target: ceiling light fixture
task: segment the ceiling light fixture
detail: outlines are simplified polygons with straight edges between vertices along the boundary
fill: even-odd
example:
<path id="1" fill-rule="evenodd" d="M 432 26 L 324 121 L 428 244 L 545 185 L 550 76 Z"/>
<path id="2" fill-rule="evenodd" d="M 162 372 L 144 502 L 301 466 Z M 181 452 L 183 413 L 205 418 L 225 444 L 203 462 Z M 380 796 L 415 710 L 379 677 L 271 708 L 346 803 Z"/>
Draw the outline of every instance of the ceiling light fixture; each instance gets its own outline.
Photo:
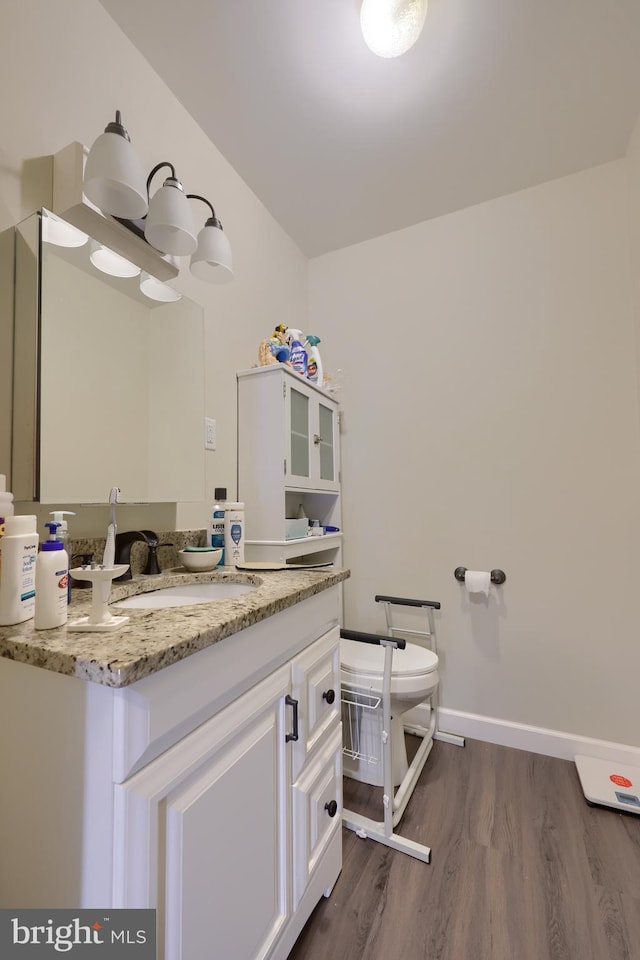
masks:
<path id="1" fill-rule="evenodd" d="M 191 256 L 190 267 L 194 275 L 208 282 L 219 283 L 233 278 L 230 242 L 210 202 L 197 194 L 186 194 L 171 162 L 165 160 L 153 167 L 146 181 L 127 132 L 122 124 L 120 111 L 116 111 L 116 118 L 95 141 L 86 160 L 83 187 L 84 194 L 101 212 L 114 218 L 164 256 Z M 197 236 L 195 221 L 188 199 L 199 199 L 210 207 L 211 215 Z M 163 167 L 169 167 L 170 175 L 151 197 L 150 190 L 153 177 Z"/>
<path id="2" fill-rule="evenodd" d="M 372 52 L 381 57 L 392 58 L 405 53 L 415 44 L 423 28 L 427 11 L 427 0 L 363 0 L 360 15 L 361 28 L 366 44 Z"/>

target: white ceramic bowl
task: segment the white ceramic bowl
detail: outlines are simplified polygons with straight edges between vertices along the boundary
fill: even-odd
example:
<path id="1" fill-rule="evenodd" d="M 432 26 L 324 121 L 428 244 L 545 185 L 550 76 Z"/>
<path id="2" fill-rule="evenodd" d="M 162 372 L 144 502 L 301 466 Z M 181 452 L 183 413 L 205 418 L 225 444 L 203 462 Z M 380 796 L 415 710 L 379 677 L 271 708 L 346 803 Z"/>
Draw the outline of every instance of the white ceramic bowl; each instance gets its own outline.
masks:
<path id="1" fill-rule="evenodd" d="M 203 551 L 190 551 L 184 550 L 178 551 L 178 558 L 180 562 L 185 568 L 191 572 L 205 572 L 213 570 L 219 563 L 223 553 L 222 549 L 214 549 Z"/>

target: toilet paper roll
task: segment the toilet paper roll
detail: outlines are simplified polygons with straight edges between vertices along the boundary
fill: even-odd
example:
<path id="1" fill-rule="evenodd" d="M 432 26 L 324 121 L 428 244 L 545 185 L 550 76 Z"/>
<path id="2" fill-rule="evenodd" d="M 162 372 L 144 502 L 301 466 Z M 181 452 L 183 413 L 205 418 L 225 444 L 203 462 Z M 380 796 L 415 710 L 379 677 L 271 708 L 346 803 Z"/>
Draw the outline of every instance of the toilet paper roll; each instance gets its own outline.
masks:
<path id="1" fill-rule="evenodd" d="M 465 575 L 465 586 L 468 592 L 472 594 L 483 594 L 488 598 L 491 580 L 491 576 L 489 571 L 478 571 L 466 570 Z"/>

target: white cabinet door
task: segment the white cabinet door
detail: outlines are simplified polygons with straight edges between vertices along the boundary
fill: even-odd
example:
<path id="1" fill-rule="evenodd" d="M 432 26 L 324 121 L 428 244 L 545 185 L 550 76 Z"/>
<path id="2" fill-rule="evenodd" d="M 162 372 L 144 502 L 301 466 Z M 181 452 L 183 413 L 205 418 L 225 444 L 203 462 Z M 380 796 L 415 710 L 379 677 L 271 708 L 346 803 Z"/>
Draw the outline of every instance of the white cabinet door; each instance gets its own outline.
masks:
<path id="1" fill-rule="evenodd" d="M 317 743 L 321 742 L 330 726 L 340 717 L 340 691 L 339 628 L 335 627 L 293 659 L 291 666 L 292 696 L 299 704 L 299 739 L 292 744 L 292 774 L 295 780 Z"/>
<path id="2" fill-rule="evenodd" d="M 339 477 L 337 404 L 303 381 L 297 383 L 293 377 L 286 384 L 285 409 L 289 435 L 289 444 L 285 480 L 287 485 L 318 490 L 337 490 Z"/>
<path id="3" fill-rule="evenodd" d="M 223 957 L 238 960 L 260 960 L 268 954 L 288 919 L 290 898 L 287 858 L 289 764 L 285 739 L 285 697 L 289 689 L 289 667 L 283 667 L 116 789 L 116 845 L 122 844 L 116 855 L 116 886 L 120 892 L 118 905 L 158 907 L 159 956 L 167 960 L 201 960 L 205 957 Z"/>

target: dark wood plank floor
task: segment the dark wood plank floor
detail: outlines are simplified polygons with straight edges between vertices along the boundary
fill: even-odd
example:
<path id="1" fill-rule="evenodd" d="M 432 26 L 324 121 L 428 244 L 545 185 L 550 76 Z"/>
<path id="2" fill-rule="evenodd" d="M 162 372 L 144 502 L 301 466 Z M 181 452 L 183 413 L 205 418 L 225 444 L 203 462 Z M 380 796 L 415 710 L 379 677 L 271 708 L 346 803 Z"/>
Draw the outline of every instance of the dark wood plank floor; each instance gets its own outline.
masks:
<path id="1" fill-rule="evenodd" d="M 640 960 L 640 816 L 589 806 L 584 800 L 574 763 L 470 740 L 464 749 L 437 741 L 397 831 L 432 848 L 431 864 L 425 864 L 343 829 L 344 867 L 329 899 L 320 902 L 290 954 L 290 960 L 518 960 Z M 381 820 L 378 789 L 345 780 L 345 806 Z"/>

